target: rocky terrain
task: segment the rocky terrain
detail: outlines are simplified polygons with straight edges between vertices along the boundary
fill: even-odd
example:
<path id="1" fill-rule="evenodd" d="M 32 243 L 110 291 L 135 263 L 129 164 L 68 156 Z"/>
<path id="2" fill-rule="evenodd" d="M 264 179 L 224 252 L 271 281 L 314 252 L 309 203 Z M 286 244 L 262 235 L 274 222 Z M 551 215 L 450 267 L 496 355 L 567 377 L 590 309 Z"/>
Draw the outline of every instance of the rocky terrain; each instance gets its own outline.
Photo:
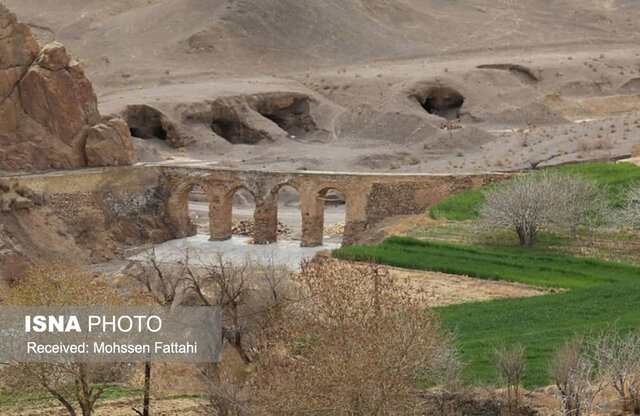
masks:
<path id="1" fill-rule="evenodd" d="M 96 96 L 79 63 L 71 58 L 62 44 L 53 42 L 41 47 L 27 26 L 18 22 L 15 16 L 0 4 L 0 144 L 0 171 L 34 171 L 92 166 L 127 165 L 136 162 L 128 127 L 125 122 L 117 118 L 102 120 L 98 111 Z"/>
<path id="2" fill-rule="evenodd" d="M 19 23 L 15 16 L 0 4 L 0 173 L 27 172 L 95 166 L 118 166 L 134 164 L 136 160 L 129 129 L 125 121 L 119 118 L 101 118 L 91 83 L 85 76 L 80 64 L 71 58 L 62 44 L 54 42 L 41 46 L 26 25 Z M 146 225 L 136 224 L 117 219 L 104 209 L 104 200 L 115 197 L 106 189 L 81 202 L 70 197 L 51 198 L 16 184 L 10 175 L 0 179 L 0 287 L 22 274 L 28 265 L 38 261 L 64 260 L 70 263 L 89 263 L 112 258 L 123 244 L 140 243 L 153 240 L 153 229 L 167 228 L 165 223 L 155 227 L 159 220 L 149 215 Z M 148 206 L 153 205 L 153 198 L 148 198 Z M 164 240 L 172 231 L 165 231 Z"/>
<path id="3" fill-rule="evenodd" d="M 70 0 L 4 0 L 44 42 L 61 40 L 77 54 L 96 86 L 103 113 L 128 121 L 139 160 L 151 162 L 195 162 L 247 168 L 370 171 L 437 172 L 525 169 L 551 164 L 625 157 L 640 140 L 640 58 L 636 46 L 640 36 L 640 8 L 634 0 L 489 1 L 411 0 L 334 1 L 116 0 L 111 2 Z"/>

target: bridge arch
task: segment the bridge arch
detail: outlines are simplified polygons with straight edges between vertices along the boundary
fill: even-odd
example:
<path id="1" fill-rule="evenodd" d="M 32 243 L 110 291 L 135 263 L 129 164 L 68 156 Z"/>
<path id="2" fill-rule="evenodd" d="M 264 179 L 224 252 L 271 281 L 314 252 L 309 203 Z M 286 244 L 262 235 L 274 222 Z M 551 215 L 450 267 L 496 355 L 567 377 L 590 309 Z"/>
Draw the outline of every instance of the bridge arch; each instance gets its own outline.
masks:
<path id="1" fill-rule="evenodd" d="M 258 201 L 255 194 L 247 185 L 240 183 L 234 183 L 220 189 L 212 200 L 210 208 L 210 239 L 214 241 L 222 241 L 232 238 L 233 214 L 233 205 L 234 197 L 238 191 L 245 190 L 253 197 L 254 201 Z"/>
<path id="2" fill-rule="evenodd" d="M 211 201 L 211 197 L 208 185 L 205 181 L 200 181 L 195 179 L 182 182 L 172 187 L 171 196 L 167 202 L 168 214 L 174 225 L 177 237 L 182 238 L 192 235 L 196 232 L 196 227 L 189 218 L 189 196 L 195 187 L 200 187 Z"/>
<path id="3" fill-rule="evenodd" d="M 287 228 L 291 227 L 294 232 L 288 238 L 298 238 L 297 233 L 300 231 L 302 222 L 301 199 L 300 184 L 288 181 L 279 183 L 271 189 L 270 193 L 276 202 L 276 234 L 278 225 L 281 223 Z M 284 207 L 284 213 L 282 212 Z"/>
<path id="4" fill-rule="evenodd" d="M 345 187 L 340 184 L 330 183 L 323 183 L 319 184 L 310 184 L 301 193 L 302 231 L 301 246 L 306 247 L 323 246 L 324 238 L 325 199 L 327 194 L 330 190 L 335 190 L 344 195 L 345 201 L 345 207 L 348 207 L 350 197 Z"/>

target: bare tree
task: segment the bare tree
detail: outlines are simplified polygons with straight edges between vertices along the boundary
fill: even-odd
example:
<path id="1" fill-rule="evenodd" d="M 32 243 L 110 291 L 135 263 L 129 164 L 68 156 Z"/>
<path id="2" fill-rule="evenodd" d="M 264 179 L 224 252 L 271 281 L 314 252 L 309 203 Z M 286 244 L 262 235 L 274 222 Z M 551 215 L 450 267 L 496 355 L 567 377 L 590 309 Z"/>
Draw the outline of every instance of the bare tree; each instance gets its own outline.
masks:
<path id="1" fill-rule="evenodd" d="M 588 351 L 586 342 L 581 338 L 575 338 L 567 342 L 555 352 L 549 365 L 549 374 L 556 384 L 561 396 L 564 414 L 568 416 L 577 416 L 590 415 L 595 408 L 594 402 L 596 398 L 604 389 L 606 385 L 602 380 L 600 368 Z"/>
<path id="2" fill-rule="evenodd" d="M 491 188 L 485 192 L 485 201 L 480 208 L 480 227 L 489 229 L 513 227 L 518 235 L 520 244 L 530 248 L 534 243 L 537 233 L 542 230 L 554 228 L 563 229 L 571 229 L 575 234 L 575 228 L 591 213 L 602 207 L 601 192 L 595 183 L 584 180 L 576 176 L 545 171 L 538 174 L 530 174 L 519 177 L 507 183 Z"/>
<path id="3" fill-rule="evenodd" d="M 83 416 L 93 415 L 96 403 L 103 394 L 107 385 L 122 376 L 125 367 L 121 364 L 81 363 L 19 363 L 8 365 L 0 370 L 2 377 L 8 384 L 20 389 L 31 389 L 44 392 L 50 395 L 63 405 L 70 416 L 77 416 L 76 403 Z M 122 305 L 124 301 L 115 290 L 104 283 L 94 279 L 91 273 L 81 269 L 70 267 L 60 263 L 32 267 L 25 277 L 9 290 L 3 300 L 3 305 L 24 306 L 79 306 L 78 301 L 84 306 Z"/>
<path id="4" fill-rule="evenodd" d="M 186 250 L 178 261 L 172 264 L 159 262 L 152 250 L 145 260 L 132 266 L 129 272 L 155 302 L 161 305 L 180 304 L 194 304 L 221 308 L 224 345 L 232 348 L 241 362 L 233 364 L 233 360 L 228 357 L 221 363 L 200 364 L 197 370 L 209 388 L 211 404 L 220 415 L 247 415 L 246 371 L 236 371 L 238 367 L 250 365 L 254 360 L 254 356 L 259 350 L 257 333 L 262 333 L 278 315 L 281 303 L 288 302 L 287 289 L 290 272 L 271 258 L 258 262 L 248 257 L 241 261 L 231 262 L 220 252 L 202 259 L 198 254 Z"/>
<path id="5" fill-rule="evenodd" d="M 525 367 L 526 362 L 525 351 L 525 347 L 519 343 L 510 348 L 504 347 L 498 348 L 494 350 L 495 360 L 499 378 L 502 384 L 506 386 L 507 392 L 506 402 L 507 406 L 507 414 L 511 415 L 516 414 L 519 408 L 519 401 L 521 393 L 521 385 L 522 377 Z"/>
<path id="6" fill-rule="evenodd" d="M 601 368 L 604 375 L 618 395 L 624 411 L 631 411 L 635 414 L 640 414 L 640 330 L 631 331 L 623 335 L 614 327 L 605 331 L 593 340 L 596 361 Z"/>
<path id="7" fill-rule="evenodd" d="M 640 227 L 640 184 L 636 183 L 629 188 L 626 196 L 624 205 L 619 216 L 619 221 L 622 226 L 635 228 Z"/>
<path id="8" fill-rule="evenodd" d="M 152 302 L 161 306 L 172 306 L 178 294 L 181 278 L 179 273 L 175 273 L 165 269 L 158 259 L 154 247 L 146 257 L 145 261 L 137 264 L 129 268 L 128 274 L 134 278 L 143 288 L 148 299 Z M 141 416 L 150 416 L 152 363 L 148 361 L 143 364 L 144 367 L 143 407 L 141 411 L 135 408 L 131 409 L 137 414 Z"/>
<path id="9" fill-rule="evenodd" d="M 205 261 L 185 256 L 181 263 L 184 267 L 184 289 L 195 295 L 201 304 L 209 306 L 220 306 L 222 313 L 223 337 L 225 344 L 233 348 L 244 366 L 251 365 L 261 349 L 260 344 L 267 341 L 263 338 L 270 326 L 280 316 L 282 305 L 291 301 L 288 291 L 290 273 L 287 268 L 276 263 L 273 258 L 264 259 L 259 262 L 248 257 L 241 261 L 231 262 L 219 252 Z M 220 363 L 210 363 L 199 365 L 199 371 L 209 389 L 209 397 L 212 405 L 220 415 L 246 415 L 250 413 L 247 409 L 251 396 L 246 380 L 246 371 L 234 373 L 232 359 L 227 358 Z"/>

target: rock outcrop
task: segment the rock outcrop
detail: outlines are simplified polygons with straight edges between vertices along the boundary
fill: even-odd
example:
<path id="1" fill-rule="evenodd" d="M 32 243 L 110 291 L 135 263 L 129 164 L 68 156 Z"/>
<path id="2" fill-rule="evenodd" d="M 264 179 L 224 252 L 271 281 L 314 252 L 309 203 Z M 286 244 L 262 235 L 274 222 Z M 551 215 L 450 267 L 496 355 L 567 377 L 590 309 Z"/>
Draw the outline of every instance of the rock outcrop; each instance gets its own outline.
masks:
<path id="1" fill-rule="evenodd" d="M 72 59 L 61 44 L 54 42 L 41 47 L 28 27 L 18 22 L 15 16 L 0 4 L 0 171 L 37 171 L 73 168 L 88 166 L 127 165 L 135 162 L 130 136 L 124 122 L 114 120 L 102 123 L 93 89 L 78 62 Z"/>
<path id="2" fill-rule="evenodd" d="M 130 164 L 136 158 L 129 129 L 127 123 L 121 119 L 112 119 L 106 122 L 98 124 L 92 127 L 88 130 L 85 148 L 85 152 L 88 166 L 118 166 Z"/>

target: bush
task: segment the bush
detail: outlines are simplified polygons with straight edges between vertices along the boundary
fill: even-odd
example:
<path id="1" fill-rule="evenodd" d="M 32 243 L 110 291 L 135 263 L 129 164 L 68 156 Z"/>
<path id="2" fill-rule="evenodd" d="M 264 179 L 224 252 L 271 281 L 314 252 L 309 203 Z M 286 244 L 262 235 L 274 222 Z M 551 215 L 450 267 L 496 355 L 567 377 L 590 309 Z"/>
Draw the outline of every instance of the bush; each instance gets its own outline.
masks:
<path id="1" fill-rule="evenodd" d="M 567 342 L 555 352 L 549 365 L 549 374 L 556 384 L 561 396 L 564 414 L 574 416 L 589 415 L 594 408 L 594 402 L 596 398 L 603 390 L 604 386 L 598 365 L 588 351 L 586 343 L 583 338 L 577 337 Z"/>
<path id="2" fill-rule="evenodd" d="M 618 395 L 624 411 L 631 411 L 635 414 L 640 414 L 640 330 L 629 331 L 625 336 L 619 332 L 616 327 L 604 331 L 593 341 L 595 358 L 607 382 L 611 385 Z"/>
<path id="3" fill-rule="evenodd" d="M 518 410 L 520 401 L 522 376 L 524 371 L 526 362 L 525 353 L 525 347 L 519 343 L 510 348 L 504 347 L 498 348 L 494 350 L 495 360 L 499 378 L 501 382 L 506 388 L 506 410 L 508 414 L 515 414 Z"/>
<path id="4" fill-rule="evenodd" d="M 414 411 L 418 395 L 417 382 L 431 377 L 452 362 L 448 336 L 441 330 L 439 320 L 429 311 L 424 311 L 423 300 L 411 295 L 393 280 L 385 269 L 375 266 L 325 260 L 305 265 L 298 278 L 300 301 L 288 307 L 282 324 L 274 334 L 274 343 L 263 357 L 259 376 L 255 382 L 259 406 L 268 413 L 283 415 L 314 414 L 349 415 L 358 414 L 379 415 L 393 413 L 409 414 Z"/>

